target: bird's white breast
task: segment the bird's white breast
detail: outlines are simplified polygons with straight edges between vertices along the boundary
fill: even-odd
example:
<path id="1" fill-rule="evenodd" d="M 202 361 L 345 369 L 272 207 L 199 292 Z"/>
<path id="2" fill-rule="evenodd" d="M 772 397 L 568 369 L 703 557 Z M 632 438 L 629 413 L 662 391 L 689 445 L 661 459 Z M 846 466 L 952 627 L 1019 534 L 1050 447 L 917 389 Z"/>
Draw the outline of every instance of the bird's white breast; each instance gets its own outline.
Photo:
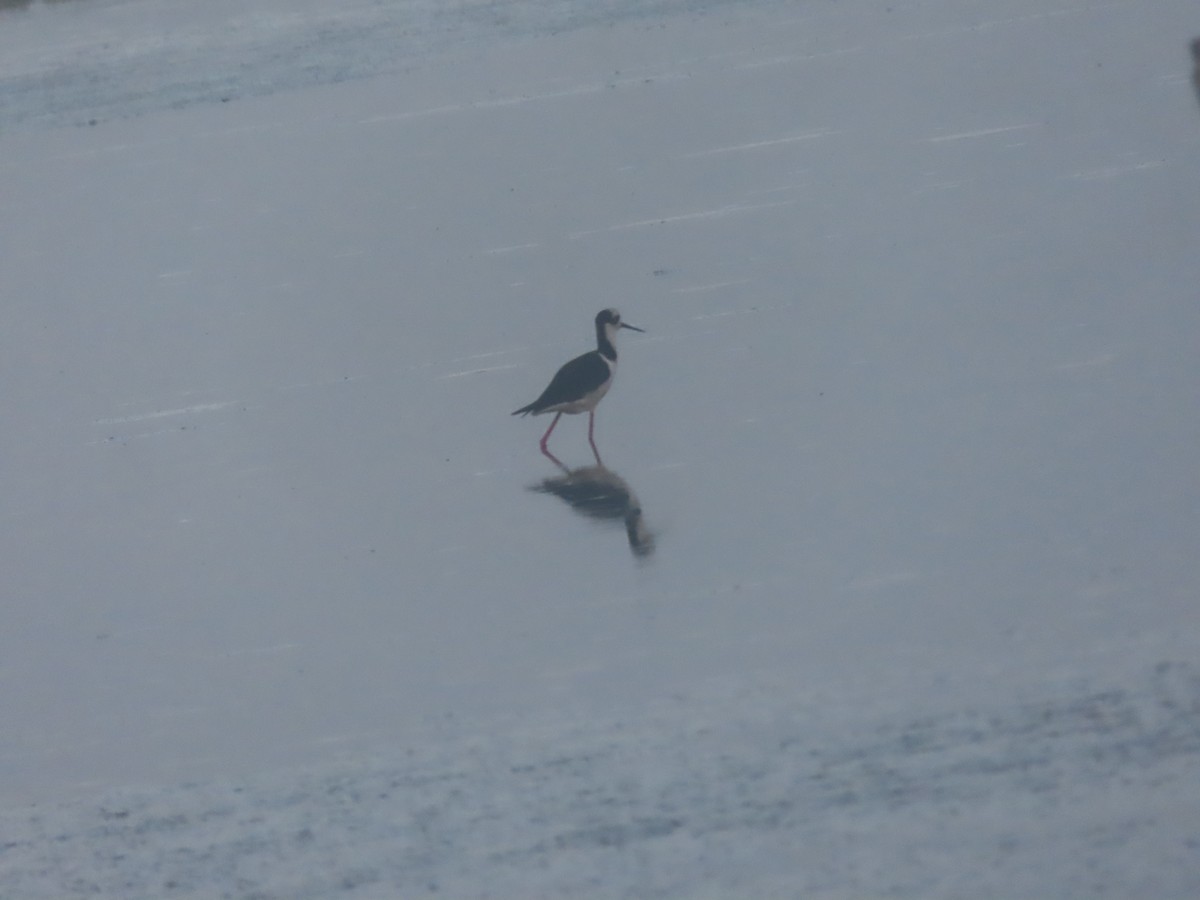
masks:
<path id="1" fill-rule="evenodd" d="M 596 388 L 577 400 L 554 405 L 547 408 L 546 412 L 559 412 L 569 414 L 574 414 L 592 411 L 609 390 L 614 379 L 617 362 L 601 355 L 600 357 L 608 367 L 609 373 L 607 379 Z"/>

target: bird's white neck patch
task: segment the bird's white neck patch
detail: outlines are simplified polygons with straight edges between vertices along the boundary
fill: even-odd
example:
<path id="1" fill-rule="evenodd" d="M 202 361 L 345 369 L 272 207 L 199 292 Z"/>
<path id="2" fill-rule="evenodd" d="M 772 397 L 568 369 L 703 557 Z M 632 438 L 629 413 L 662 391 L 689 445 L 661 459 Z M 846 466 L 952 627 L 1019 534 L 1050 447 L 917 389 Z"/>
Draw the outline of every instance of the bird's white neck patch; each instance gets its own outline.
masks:
<path id="1" fill-rule="evenodd" d="M 603 340 L 599 349 L 601 356 L 611 364 L 615 361 L 616 353 L 616 347 L 615 338 L 619 327 L 610 323 L 604 323 Z M 612 357 L 608 356 L 611 351 Z"/>

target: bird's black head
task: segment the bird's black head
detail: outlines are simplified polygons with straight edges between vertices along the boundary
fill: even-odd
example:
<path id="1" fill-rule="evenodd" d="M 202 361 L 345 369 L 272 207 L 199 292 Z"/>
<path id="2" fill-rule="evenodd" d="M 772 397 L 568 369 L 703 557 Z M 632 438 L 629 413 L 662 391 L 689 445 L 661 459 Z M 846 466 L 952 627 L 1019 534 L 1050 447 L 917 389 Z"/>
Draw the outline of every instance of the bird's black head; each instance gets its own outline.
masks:
<path id="1" fill-rule="evenodd" d="M 597 314 L 595 321 L 598 332 L 611 335 L 615 333 L 617 329 L 627 329 L 642 332 L 644 330 L 625 323 L 621 320 L 620 313 L 615 309 L 609 308 L 603 310 Z"/>

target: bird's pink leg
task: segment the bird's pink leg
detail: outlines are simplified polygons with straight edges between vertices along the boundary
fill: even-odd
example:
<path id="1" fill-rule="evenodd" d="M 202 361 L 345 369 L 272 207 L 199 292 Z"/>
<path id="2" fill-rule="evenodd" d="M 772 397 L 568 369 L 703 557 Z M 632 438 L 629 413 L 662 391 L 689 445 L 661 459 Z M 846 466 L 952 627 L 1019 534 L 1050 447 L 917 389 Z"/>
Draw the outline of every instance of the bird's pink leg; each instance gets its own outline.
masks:
<path id="1" fill-rule="evenodd" d="M 553 455 L 548 450 L 547 445 L 547 441 L 555 427 L 562 414 L 560 411 L 555 416 L 549 427 L 540 440 L 540 446 L 542 453 L 554 459 Z"/>
<path id="2" fill-rule="evenodd" d="M 600 457 L 594 441 L 593 433 L 594 429 L 594 410 L 589 411 L 589 425 L 588 438 L 598 465 L 602 467 L 604 465 Z"/>

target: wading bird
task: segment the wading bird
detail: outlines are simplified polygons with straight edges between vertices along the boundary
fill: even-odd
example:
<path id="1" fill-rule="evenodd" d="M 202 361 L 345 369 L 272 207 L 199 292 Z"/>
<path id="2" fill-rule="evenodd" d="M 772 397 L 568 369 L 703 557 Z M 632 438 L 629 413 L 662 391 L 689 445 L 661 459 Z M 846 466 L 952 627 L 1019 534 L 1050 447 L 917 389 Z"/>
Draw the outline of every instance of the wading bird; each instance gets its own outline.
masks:
<path id="1" fill-rule="evenodd" d="M 541 452 L 552 460 L 562 465 L 548 450 L 547 441 L 562 414 L 589 413 L 588 439 L 598 463 L 602 465 L 594 440 L 594 409 L 610 388 L 616 371 L 617 357 L 615 338 L 618 330 L 625 329 L 643 332 L 640 328 L 624 323 L 616 309 L 601 310 L 595 318 L 597 349 L 574 358 L 562 366 L 537 400 L 513 412 L 513 415 L 539 414 L 551 412 L 557 414 L 540 441 Z"/>

